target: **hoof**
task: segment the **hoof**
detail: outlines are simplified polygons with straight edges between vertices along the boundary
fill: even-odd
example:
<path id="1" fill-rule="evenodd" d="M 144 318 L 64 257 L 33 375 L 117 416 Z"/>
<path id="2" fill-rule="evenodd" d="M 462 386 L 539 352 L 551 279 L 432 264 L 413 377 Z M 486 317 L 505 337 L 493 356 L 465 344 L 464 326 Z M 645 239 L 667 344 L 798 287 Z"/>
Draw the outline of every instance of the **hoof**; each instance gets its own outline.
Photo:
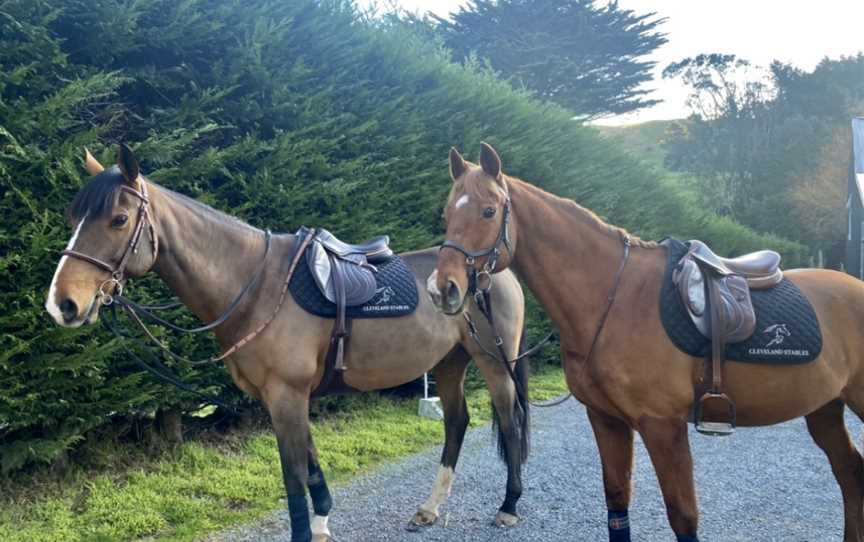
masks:
<path id="1" fill-rule="evenodd" d="M 438 519 L 438 514 L 433 512 L 421 509 L 418 510 L 405 528 L 410 531 L 418 531 L 419 529 L 433 525 Z"/>
<path id="2" fill-rule="evenodd" d="M 493 522 L 494 526 L 503 528 L 507 528 L 511 527 L 515 525 L 519 522 L 519 517 L 515 515 L 504 512 L 499 510 L 497 513 Z"/>
<path id="3" fill-rule="evenodd" d="M 312 542 L 336 542 L 334 538 L 331 535 L 327 534 L 313 534 L 312 538 Z"/>

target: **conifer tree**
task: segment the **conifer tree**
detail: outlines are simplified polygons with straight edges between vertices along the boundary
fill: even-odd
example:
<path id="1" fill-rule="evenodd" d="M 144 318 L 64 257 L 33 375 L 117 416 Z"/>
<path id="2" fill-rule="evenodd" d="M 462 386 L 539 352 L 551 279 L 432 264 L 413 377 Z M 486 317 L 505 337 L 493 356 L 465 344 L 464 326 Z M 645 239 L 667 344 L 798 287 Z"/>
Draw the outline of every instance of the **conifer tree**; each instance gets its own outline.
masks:
<path id="1" fill-rule="evenodd" d="M 630 112 L 657 104 L 658 100 L 648 97 L 651 91 L 643 86 L 652 80 L 653 63 L 645 58 L 667 41 L 660 28 L 665 20 L 653 12 L 640 14 L 621 8 L 616 1 L 600 6 L 593 0 L 474 0 L 446 18 L 433 16 L 437 29 L 458 62 L 473 55 L 489 61 L 492 67 L 515 85 L 531 89 L 540 97 L 557 103 L 588 119 Z"/>

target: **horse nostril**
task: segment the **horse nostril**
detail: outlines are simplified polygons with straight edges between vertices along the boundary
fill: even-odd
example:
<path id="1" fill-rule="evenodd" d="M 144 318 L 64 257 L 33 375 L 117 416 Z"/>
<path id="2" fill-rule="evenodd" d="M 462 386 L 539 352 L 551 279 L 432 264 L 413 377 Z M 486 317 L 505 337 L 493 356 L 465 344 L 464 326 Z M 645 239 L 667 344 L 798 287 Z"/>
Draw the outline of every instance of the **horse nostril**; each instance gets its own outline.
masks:
<path id="1" fill-rule="evenodd" d="M 447 294 L 446 295 L 447 302 L 451 309 L 457 307 L 461 304 L 462 298 L 461 290 L 457 284 L 452 280 L 448 280 Z"/>
<path id="2" fill-rule="evenodd" d="M 78 308 L 76 303 L 72 299 L 67 298 L 61 302 L 59 307 L 64 319 L 68 322 L 72 321 L 77 317 L 78 313 Z"/>

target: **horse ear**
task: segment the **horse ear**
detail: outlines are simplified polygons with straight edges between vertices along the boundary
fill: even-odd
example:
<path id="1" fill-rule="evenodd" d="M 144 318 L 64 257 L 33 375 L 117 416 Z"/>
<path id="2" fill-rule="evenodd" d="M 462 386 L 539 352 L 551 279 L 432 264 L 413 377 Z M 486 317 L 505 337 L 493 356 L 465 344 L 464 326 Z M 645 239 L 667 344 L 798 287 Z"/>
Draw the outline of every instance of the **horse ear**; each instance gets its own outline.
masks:
<path id="1" fill-rule="evenodd" d="M 139 164 L 133 153 L 129 147 L 122 143 L 119 145 L 118 161 L 118 165 L 123 175 L 126 182 L 134 187 L 137 187 L 137 180 L 140 173 Z"/>
<path id="2" fill-rule="evenodd" d="M 451 177 L 454 181 L 463 175 L 467 170 L 467 166 L 463 158 L 455 147 L 451 147 L 449 155 L 450 165 L 450 171 Z"/>
<path id="3" fill-rule="evenodd" d="M 485 173 L 494 178 L 502 185 L 502 177 L 501 173 L 502 167 L 500 158 L 496 151 L 488 144 L 484 142 L 481 142 L 480 162 L 481 166 Z"/>
<path id="4" fill-rule="evenodd" d="M 103 172 L 105 168 L 90 152 L 85 146 L 85 169 L 91 176 L 95 176 Z"/>

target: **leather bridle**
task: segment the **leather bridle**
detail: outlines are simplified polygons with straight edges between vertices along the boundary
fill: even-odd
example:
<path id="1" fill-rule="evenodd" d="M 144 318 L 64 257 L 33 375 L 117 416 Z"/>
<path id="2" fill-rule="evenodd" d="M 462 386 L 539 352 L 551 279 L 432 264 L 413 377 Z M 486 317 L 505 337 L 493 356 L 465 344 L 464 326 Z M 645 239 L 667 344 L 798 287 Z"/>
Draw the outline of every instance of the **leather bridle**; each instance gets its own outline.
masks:
<path id="1" fill-rule="evenodd" d="M 139 202 L 134 230 L 124 251 L 117 265 L 113 265 L 103 260 L 75 250 L 69 249 L 64 250 L 61 254 L 87 262 L 109 273 L 110 277 L 101 284 L 96 292 L 101 304 L 106 305 L 113 303 L 114 298 L 122 294 L 128 264 L 132 254 L 137 254 L 141 237 L 145 226 L 148 228 L 154 261 L 158 252 L 158 241 L 149 210 L 149 200 L 146 183 L 141 180 L 140 185 L 140 191 L 125 185 L 121 185 L 120 189 L 138 198 Z"/>
<path id="2" fill-rule="evenodd" d="M 461 244 L 449 239 L 445 240 L 439 248 L 439 252 L 447 247 L 462 253 L 467 257 L 465 261 L 469 278 L 469 292 L 473 295 L 479 292 L 488 292 L 492 284 L 492 277 L 501 253 L 502 244 L 512 254 L 512 247 L 509 235 L 509 227 L 511 208 L 511 201 L 508 195 L 503 205 L 501 226 L 494 244 L 488 248 L 475 251 L 470 251 Z M 478 258 L 488 257 L 481 270 L 478 271 L 475 264 Z"/>
<path id="3" fill-rule="evenodd" d="M 523 406 L 529 404 L 542 407 L 558 405 L 558 402 L 543 404 L 530 401 L 527 392 L 514 372 L 514 365 L 540 350 L 553 336 L 555 332 L 551 332 L 533 347 L 527 349 L 513 359 L 510 360 L 504 347 L 504 341 L 495 324 L 491 298 L 492 276 L 495 271 L 503 246 L 512 255 L 512 246 L 509 235 L 509 228 L 511 208 L 511 201 L 508 195 L 503 205 L 501 226 L 494 244 L 486 249 L 471 252 L 459 243 L 448 239 L 444 241 L 439 249 L 451 248 L 465 255 L 465 261 L 469 279 L 469 294 L 473 297 L 477 307 L 486 320 L 493 333 L 497 353 L 490 351 L 484 344 L 479 335 L 478 330 L 468 311 L 462 310 L 469 295 L 464 296 L 459 310 L 467 322 L 469 335 L 486 354 L 500 362 L 513 382 L 519 402 Z M 477 258 L 488 257 L 481 270 L 476 269 Z"/>

